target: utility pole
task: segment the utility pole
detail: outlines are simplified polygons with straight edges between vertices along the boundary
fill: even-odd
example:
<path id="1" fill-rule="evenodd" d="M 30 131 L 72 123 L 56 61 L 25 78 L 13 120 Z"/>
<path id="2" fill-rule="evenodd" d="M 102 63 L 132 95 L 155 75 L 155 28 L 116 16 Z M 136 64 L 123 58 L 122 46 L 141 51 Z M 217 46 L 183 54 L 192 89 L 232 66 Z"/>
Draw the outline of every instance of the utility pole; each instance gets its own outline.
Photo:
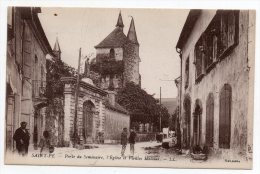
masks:
<path id="1" fill-rule="evenodd" d="M 160 133 L 162 130 L 162 128 L 161 125 L 162 127 L 161 122 L 162 122 L 161 117 L 161 86 L 160 89 L 160 101 L 159 99 L 160 105 Z"/>
<path id="2" fill-rule="evenodd" d="M 77 73 L 77 78 L 75 92 L 75 108 L 74 113 L 75 111 L 74 122 L 74 128 L 73 141 L 73 145 L 75 148 L 75 145 L 79 143 L 79 138 L 77 128 L 78 128 L 77 125 L 77 116 L 78 100 L 79 91 L 80 75 L 80 70 L 81 54 L 81 47 L 79 50 L 78 68 Z"/>

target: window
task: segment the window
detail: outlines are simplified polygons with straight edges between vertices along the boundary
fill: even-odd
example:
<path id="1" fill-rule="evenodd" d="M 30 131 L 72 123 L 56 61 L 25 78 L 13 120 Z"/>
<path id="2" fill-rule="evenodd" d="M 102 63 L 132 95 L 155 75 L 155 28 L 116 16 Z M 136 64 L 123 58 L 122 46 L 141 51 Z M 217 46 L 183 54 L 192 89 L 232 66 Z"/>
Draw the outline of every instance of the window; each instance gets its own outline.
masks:
<path id="1" fill-rule="evenodd" d="M 185 64 L 185 88 L 187 88 L 189 84 L 189 57 L 188 57 Z"/>
<path id="2" fill-rule="evenodd" d="M 219 110 L 220 108 L 219 115 L 219 147 L 222 148 L 226 148 L 226 149 L 230 148 L 230 144 L 231 126 L 231 114 L 232 96 L 232 90 L 230 85 L 229 84 L 225 84 L 220 93 L 220 105 Z"/>
<path id="3" fill-rule="evenodd" d="M 110 49 L 110 59 L 115 59 L 115 53 L 114 49 Z"/>
<path id="4" fill-rule="evenodd" d="M 195 46 L 195 57 L 194 62 L 196 70 L 196 82 L 198 82 L 202 79 L 203 75 L 211 70 L 219 59 L 226 57 L 234 47 L 238 44 L 239 20 L 239 10 L 219 10 L 205 31 L 201 36 L 197 42 Z"/>
<path id="5" fill-rule="evenodd" d="M 238 27 L 239 21 L 238 22 L 239 16 L 239 11 L 235 10 L 222 10 L 224 11 L 219 11 L 217 15 L 219 19 L 220 27 L 220 33 L 219 35 L 220 39 L 218 51 L 219 56 L 222 57 L 226 55 L 237 43 L 238 45 L 238 35 L 239 25 Z"/>
<path id="6" fill-rule="evenodd" d="M 206 142 L 207 146 L 212 147 L 213 147 L 214 135 L 214 98 L 212 93 L 210 93 L 207 99 L 206 106 Z"/>
<path id="7" fill-rule="evenodd" d="M 196 83 L 203 75 L 203 62 L 204 54 L 203 39 L 203 35 L 196 44 L 195 47 L 195 62 L 194 62 L 196 70 L 195 77 L 196 75 Z"/>

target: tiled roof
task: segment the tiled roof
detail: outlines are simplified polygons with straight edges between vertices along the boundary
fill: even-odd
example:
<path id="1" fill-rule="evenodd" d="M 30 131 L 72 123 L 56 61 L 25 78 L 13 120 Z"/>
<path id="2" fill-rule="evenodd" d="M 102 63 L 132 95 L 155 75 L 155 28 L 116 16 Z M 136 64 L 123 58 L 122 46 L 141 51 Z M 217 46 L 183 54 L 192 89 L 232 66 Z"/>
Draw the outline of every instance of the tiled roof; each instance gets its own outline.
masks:
<path id="1" fill-rule="evenodd" d="M 106 38 L 97 45 L 96 44 L 95 48 L 118 48 L 123 46 L 128 40 L 126 36 L 123 32 L 122 28 L 118 27 L 116 27 Z"/>
<path id="2" fill-rule="evenodd" d="M 106 101 L 105 104 L 105 106 L 109 109 L 119 112 L 126 114 L 128 114 L 128 111 L 123 107 L 116 102 L 115 101 L 115 105 L 113 105 L 108 101 Z"/>

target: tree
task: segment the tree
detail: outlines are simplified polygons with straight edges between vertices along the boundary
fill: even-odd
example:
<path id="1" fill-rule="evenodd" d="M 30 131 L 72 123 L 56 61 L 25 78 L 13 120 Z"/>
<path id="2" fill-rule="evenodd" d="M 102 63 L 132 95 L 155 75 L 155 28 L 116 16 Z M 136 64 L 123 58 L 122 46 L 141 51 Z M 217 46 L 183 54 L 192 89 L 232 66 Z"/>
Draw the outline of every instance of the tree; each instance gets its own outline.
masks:
<path id="1" fill-rule="evenodd" d="M 162 127 L 164 127 L 168 126 L 168 120 L 170 115 L 169 114 L 167 108 L 164 107 L 159 105 L 158 100 L 157 100 L 153 97 L 154 96 L 149 94 L 138 85 L 137 85 L 132 82 L 126 84 L 124 88 L 121 88 L 118 92 L 117 98 L 116 99 L 119 104 L 124 107 L 130 112 L 131 120 L 131 126 L 139 122 L 144 123 L 153 123 L 155 127 L 159 128 L 160 120 L 160 116 L 161 114 L 162 122 Z"/>
<path id="2" fill-rule="evenodd" d="M 61 81 L 61 77 L 71 77 L 76 75 L 76 69 L 68 65 L 61 60 L 55 59 L 46 59 L 46 65 L 47 73 L 46 77 L 47 81 L 46 88 L 46 97 L 50 103 L 54 98 L 58 98 L 63 96 L 63 92 L 64 88 L 63 89 L 63 84 Z"/>

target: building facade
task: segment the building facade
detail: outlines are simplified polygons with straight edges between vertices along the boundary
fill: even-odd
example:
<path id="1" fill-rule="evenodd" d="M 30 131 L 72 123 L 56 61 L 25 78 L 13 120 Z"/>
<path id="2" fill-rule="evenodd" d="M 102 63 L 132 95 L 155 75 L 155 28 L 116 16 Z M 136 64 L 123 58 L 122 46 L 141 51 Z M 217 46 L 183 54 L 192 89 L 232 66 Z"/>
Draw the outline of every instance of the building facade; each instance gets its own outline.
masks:
<path id="1" fill-rule="evenodd" d="M 127 36 L 123 33 L 124 25 L 120 11 L 117 22 L 116 27 L 108 36 L 97 45 L 95 46 L 96 52 L 96 58 L 92 62 L 91 71 L 97 72 L 100 76 L 99 81 L 97 85 L 103 89 L 116 90 L 124 87 L 127 82 L 133 82 L 136 84 L 141 85 L 141 77 L 139 73 L 139 64 L 140 60 L 139 53 L 139 43 L 137 39 L 137 36 L 135 28 L 134 19 L 132 18 L 128 32 Z"/>
<path id="2" fill-rule="evenodd" d="M 252 151 L 252 117 L 253 106 L 249 104 L 253 97 L 254 53 L 255 15 L 253 11 L 243 10 L 191 10 L 187 18 L 181 33 L 176 47 L 181 59 L 181 77 L 179 89 L 180 117 L 182 149 L 192 149 L 193 146 L 208 147 L 211 153 L 218 154 L 227 159 L 231 156 L 250 158 Z"/>
<path id="3" fill-rule="evenodd" d="M 24 121 L 27 122 L 27 128 L 31 136 L 30 143 L 37 144 L 40 137 L 45 126 L 45 113 L 46 101 L 44 96 L 46 83 L 46 55 L 48 54 L 52 55 L 52 51 L 39 20 L 38 15 L 42 10 L 39 8 L 28 8 L 14 7 L 12 8 L 8 8 L 8 25 L 7 58 L 6 89 L 6 149 L 13 151 L 15 146 L 12 138 L 15 130 L 20 127 L 20 122 Z"/>
<path id="4" fill-rule="evenodd" d="M 61 79 L 65 83 L 64 90 L 64 127 L 63 140 L 65 146 L 72 146 L 73 140 L 73 135 L 76 127 L 80 142 L 81 145 L 85 144 L 98 143 L 118 143 L 123 127 L 129 128 L 130 122 L 130 117 L 127 111 L 121 106 L 115 102 L 115 92 L 111 91 L 105 91 L 95 86 L 90 78 L 83 78 L 80 82 L 78 102 L 77 111 L 77 116 L 75 121 L 75 88 L 76 78 L 72 77 L 65 77 Z"/>

